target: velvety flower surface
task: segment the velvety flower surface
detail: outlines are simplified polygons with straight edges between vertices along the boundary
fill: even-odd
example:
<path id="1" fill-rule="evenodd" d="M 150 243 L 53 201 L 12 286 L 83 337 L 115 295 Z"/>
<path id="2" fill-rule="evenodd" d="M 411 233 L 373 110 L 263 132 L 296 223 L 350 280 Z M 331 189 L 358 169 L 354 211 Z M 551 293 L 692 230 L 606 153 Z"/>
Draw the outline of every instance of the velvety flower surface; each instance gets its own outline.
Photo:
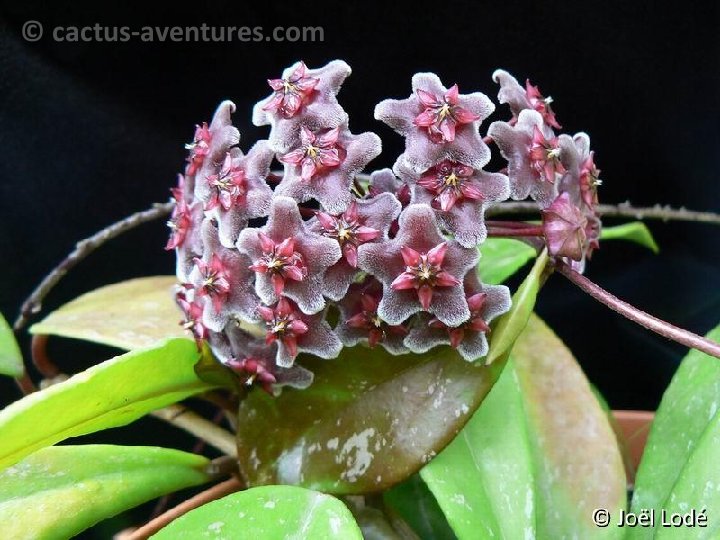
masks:
<path id="1" fill-rule="evenodd" d="M 426 204 L 435 209 L 437 218 L 442 227 L 453 234 L 458 243 L 464 247 L 475 247 L 484 241 L 487 235 L 484 217 L 485 210 L 494 203 L 507 199 L 509 195 L 508 177 L 498 173 L 488 173 L 481 170 L 476 171 L 465 165 L 445 160 L 419 176 L 409 171 L 400 170 L 401 177 L 412 186 L 412 202 Z"/>
<path id="2" fill-rule="evenodd" d="M 181 309 L 184 315 L 184 319 L 181 323 L 184 329 L 189 330 L 199 345 L 204 340 L 209 338 L 210 334 L 204 325 L 202 319 L 204 309 L 202 304 L 196 300 L 189 299 L 185 290 L 181 289 L 176 294 L 176 302 Z"/>
<path id="3" fill-rule="evenodd" d="M 259 302 L 252 285 L 252 272 L 249 268 L 251 262 L 249 258 L 236 250 L 223 247 L 219 240 L 216 225 L 210 220 L 204 220 L 202 227 L 202 233 L 204 248 L 202 258 L 196 258 L 194 267 L 190 273 L 188 281 L 194 292 L 194 298 L 203 304 L 203 325 L 209 329 L 217 332 L 222 330 L 231 318 L 239 318 L 249 321 L 257 321 L 258 317 L 255 308 Z"/>
<path id="4" fill-rule="evenodd" d="M 529 196 L 538 202 L 541 208 L 547 207 L 557 197 L 556 173 L 564 172 L 564 167 L 559 159 L 562 152 L 560 139 L 554 140 L 552 132 L 544 125 L 541 115 L 533 110 L 522 110 L 515 125 L 507 122 L 493 122 L 490 126 L 488 132 L 497 145 L 502 156 L 508 160 L 508 175 L 510 186 L 510 196 L 515 200 L 524 200 Z"/>
<path id="5" fill-rule="evenodd" d="M 288 386 L 300 389 L 308 388 L 313 379 L 313 374 L 302 366 L 294 365 L 288 369 L 276 365 L 277 344 L 267 344 L 246 333 L 236 325 L 231 324 L 226 327 L 224 332 L 211 334 L 210 345 L 216 357 L 225 365 L 237 373 L 242 383 L 249 386 L 257 385 L 263 388 L 268 393 L 277 394 L 282 386 Z"/>
<path id="6" fill-rule="evenodd" d="M 274 154 L 266 141 L 258 141 L 244 157 L 238 148 L 232 148 L 226 155 L 221 165 L 215 168 L 215 172 L 204 177 L 196 179 L 195 193 L 198 199 L 203 201 L 206 214 L 217 221 L 219 226 L 219 236 L 222 244 L 229 248 L 234 246 L 241 229 L 247 225 L 249 219 L 266 216 L 269 212 L 273 192 L 266 182 Z M 203 167 L 203 172 L 209 172 L 207 167 Z"/>
<path id="7" fill-rule="evenodd" d="M 370 242 L 383 242 L 387 240 L 389 229 L 400 213 L 401 205 L 391 193 L 382 193 L 370 199 L 354 201 L 343 214 L 333 215 L 318 211 L 316 218 L 309 223 L 312 231 L 337 241 L 342 251 L 342 257 L 326 271 L 324 278 L 324 293 L 326 297 L 336 301 L 342 300 L 358 272 L 357 263 L 357 250 L 360 245 Z"/>
<path id="8" fill-rule="evenodd" d="M 496 70 L 492 76 L 493 80 L 501 85 L 498 97 L 499 102 L 505 104 L 509 105 L 513 114 L 513 121 L 517 119 L 522 110 L 530 109 L 538 112 L 542 117 L 545 124 L 552 128 L 561 129 L 561 127 L 557 121 L 554 113 L 551 108 L 552 98 L 542 96 L 537 86 L 531 85 L 528 78 L 525 87 L 522 87 L 515 78 L 506 71 L 502 70 Z"/>
<path id="9" fill-rule="evenodd" d="M 391 325 L 384 321 L 378 314 L 378 308 L 382 294 L 382 285 L 373 278 L 369 278 L 360 283 L 353 284 L 338 305 L 341 315 L 341 320 L 336 329 L 337 335 L 345 346 L 354 346 L 361 342 L 367 342 L 372 349 L 379 344 L 393 354 L 402 354 L 409 351 L 402 342 L 409 331 L 404 324 Z"/>
<path id="10" fill-rule="evenodd" d="M 307 315 L 300 311 L 295 303 L 284 297 L 272 306 L 258 306 L 258 312 L 265 323 L 266 329 L 266 345 L 277 344 L 276 364 L 287 369 L 292 366 L 295 358 L 299 352 L 306 352 L 324 358 L 333 358 L 337 356 L 342 348 L 342 344 L 325 319 L 323 313 L 312 315 Z"/>
<path id="11" fill-rule="evenodd" d="M 330 213 L 339 213 L 344 211 L 354 199 L 350 189 L 356 174 L 381 152 L 381 143 L 378 136 L 370 132 L 354 135 L 346 130 L 335 129 L 319 134 L 303 128 L 302 139 L 298 147 L 279 158 L 285 165 L 283 179 L 276 189 L 275 194 L 291 197 L 300 202 L 316 199 Z"/>
<path id="12" fill-rule="evenodd" d="M 271 96 L 254 106 L 252 121 L 257 126 L 270 125 L 272 129 L 269 139 L 273 150 L 280 153 L 285 153 L 298 146 L 302 126 L 314 132 L 329 129 L 347 124 L 348 117 L 337 101 L 336 96 L 343 82 L 352 71 L 344 61 L 335 60 L 318 69 L 307 69 L 300 61 L 284 71 L 281 79 L 272 79 L 268 81 L 274 92 Z"/>
<path id="13" fill-rule="evenodd" d="M 477 169 L 482 168 L 490 159 L 490 149 L 483 143 L 479 133 L 479 123 L 493 112 L 494 106 L 487 96 L 478 92 L 466 95 L 459 94 L 456 86 L 446 89 L 436 75 L 431 73 L 420 73 L 413 76 L 412 83 L 413 94 L 405 100 L 385 100 L 376 106 L 375 118 L 384 122 L 406 138 L 406 151 L 397 159 L 395 171 L 400 167 L 421 173 L 445 159 L 462 163 Z"/>
<path id="14" fill-rule="evenodd" d="M 475 278 L 470 280 L 475 283 L 470 290 L 466 291 L 466 298 L 470 312 L 468 319 L 462 323 L 454 326 L 448 325 L 442 321 L 427 314 L 421 314 L 403 343 L 412 351 L 418 353 L 423 353 L 438 345 L 445 344 L 455 347 L 466 360 L 473 361 L 486 355 L 488 351 L 487 335 L 489 331 L 489 324 L 493 319 L 509 310 L 511 304 L 509 290 L 506 286 L 480 285 Z"/>
<path id="15" fill-rule="evenodd" d="M 237 244 L 237 249 L 248 257 L 248 266 L 256 273 L 255 288 L 258 295 L 266 305 L 278 301 L 281 294 L 293 300 L 305 314 L 319 313 L 326 306 L 323 296 L 325 271 L 339 260 L 342 255 L 340 247 L 337 241 L 311 231 L 303 221 L 296 201 L 290 198 L 276 195 L 273 200 L 268 222 L 263 228 L 246 228 L 240 233 Z"/>
<path id="16" fill-rule="evenodd" d="M 410 205 L 400 216 L 399 229 L 395 238 L 383 243 L 371 243 L 360 246 L 358 250 L 358 266 L 381 281 L 384 287 L 382 298 L 378 307 L 378 315 L 391 326 L 400 324 L 412 315 L 422 310 L 427 310 L 448 325 L 458 325 L 469 317 L 469 312 L 461 284 L 466 273 L 477 264 L 478 255 L 476 250 L 463 248 L 454 241 L 448 241 L 441 235 L 433 210 L 426 205 Z"/>

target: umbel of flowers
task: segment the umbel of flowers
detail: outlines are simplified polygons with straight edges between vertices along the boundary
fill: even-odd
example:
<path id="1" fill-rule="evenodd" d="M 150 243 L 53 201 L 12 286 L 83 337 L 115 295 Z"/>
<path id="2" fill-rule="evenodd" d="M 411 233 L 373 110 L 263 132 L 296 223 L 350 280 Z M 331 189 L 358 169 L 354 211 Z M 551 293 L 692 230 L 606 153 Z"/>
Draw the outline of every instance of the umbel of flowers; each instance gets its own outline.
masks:
<path id="1" fill-rule="evenodd" d="M 172 192 L 175 203 L 167 248 L 177 250 L 178 302 L 185 315 L 184 325 L 200 341 L 207 341 L 218 359 L 233 370 L 245 381 L 275 393 L 283 384 L 302 389 L 312 382 L 312 374 L 296 362 L 299 352 L 334 359 L 343 347 L 364 343 L 397 354 L 426 351 L 440 344 L 449 344 L 470 362 L 487 354 L 489 323 L 511 306 L 507 287 L 483 284 L 477 275 L 478 248 L 489 235 L 484 216 L 488 207 L 508 199 L 534 199 L 542 211 L 543 225 L 529 242 L 542 238 L 551 256 L 564 259 L 581 269 L 597 244 L 600 224 L 596 214 L 598 177 L 587 135 L 555 135 L 560 127 L 547 99 L 529 81 L 524 88 L 508 72 L 496 71 L 493 77 L 500 85 L 499 102 L 509 104 L 512 117 L 506 122 L 492 122 L 484 140 L 479 128 L 496 107 L 483 93 L 461 94 L 457 85 L 446 87 L 436 75 L 423 72 L 412 77 L 412 94 L 404 100 L 385 100 L 376 106 L 375 115 L 405 138 L 406 148 L 392 167 L 358 177 L 381 151 L 381 140 L 374 133 L 352 134 L 347 115 L 335 97 L 351 71 L 347 63 L 335 60 L 320 69 L 309 69 L 300 61 L 284 71 L 282 78 L 268 80 L 272 93 L 253 108 L 253 124 L 270 126 L 269 139 L 256 142 L 245 155 L 238 146 L 240 135 L 231 122 L 232 101 L 221 102 L 211 122 L 197 125 L 184 172 Z M 487 143 L 495 143 L 509 166 L 501 172 L 484 171 L 492 153 Z M 332 307 L 340 315 L 331 327 L 327 314 Z M 274 159 L 283 166 L 282 174 L 272 173 Z M 247 329 L 263 328 L 264 337 Z M 500 228 L 497 232 L 505 237 L 511 229 Z M 530 233 L 518 228 L 518 238 Z"/>

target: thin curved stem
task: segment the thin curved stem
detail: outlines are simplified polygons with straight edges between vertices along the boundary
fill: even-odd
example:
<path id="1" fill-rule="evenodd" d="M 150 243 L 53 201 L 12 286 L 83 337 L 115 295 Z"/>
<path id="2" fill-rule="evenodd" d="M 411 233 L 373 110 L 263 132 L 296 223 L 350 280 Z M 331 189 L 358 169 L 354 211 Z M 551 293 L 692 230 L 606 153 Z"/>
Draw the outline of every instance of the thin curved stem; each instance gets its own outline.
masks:
<path id="1" fill-rule="evenodd" d="M 108 241 L 140 225 L 168 215 L 172 210 L 174 202 L 156 204 L 150 209 L 135 213 L 105 228 L 88 238 L 77 243 L 75 249 L 41 281 L 22 305 L 19 316 L 15 321 L 13 327 L 16 332 L 25 326 L 32 315 L 40 311 L 43 300 L 50 291 L 64 276 L 70 270 L 94 251 Z"/>
<path id="2" fill-rule="evenodd" d="M 720 359 L 720 344 L 666 322 L 643 311 L 618 298 L 584 276 L 580 274 L 562 262 L 556 262 L 556 270 L 585 292 L 614 311 L 634 322 L 662 336 Z"/>
<path id="3" fill-rule="evenodd" d="M 170 509 L 164 513 L 142 526 L 129 533 L 117 535 L 118 540 L 145 540 L 176 519 L 190 511 L 203 505 L 245 488 L 238 479 L 234 477 L 208 489 Z"/>
<path id="4" fill-rule="evenodd" d="M 657 219 L 665 221 L 684 221 L 720 224 L 720 214 L 711 212 L 694 211 L 683 208 L 673 208 L 669 206 L 656 205 L 652 207 L 634 207 L 628 201 L 617 205 L 601 204 L 596 207 L 599 214 L 608 217 L 622 217 L 636 219 Z M 533 202 L 505 202 L 486 209 L 486 215 L 491 216 L 510 214 L 526 214 L 538 212 L 538 205 Z"/>

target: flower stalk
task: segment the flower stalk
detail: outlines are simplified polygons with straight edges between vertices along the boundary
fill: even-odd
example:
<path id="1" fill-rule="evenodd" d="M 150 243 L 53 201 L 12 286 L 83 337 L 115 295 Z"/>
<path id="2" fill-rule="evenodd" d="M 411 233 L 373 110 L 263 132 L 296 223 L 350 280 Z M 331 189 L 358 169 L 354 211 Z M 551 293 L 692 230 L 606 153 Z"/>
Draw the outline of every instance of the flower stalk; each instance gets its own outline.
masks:
<path id="1" fill-rule="evenodd" d="M 572 268 L 561 260 L 556 263 L 555 269 L 582 290 L 598 301 L 621 315 L 645 328 L 685 346 L 696 349 L 709 355 L 720 359 L 720 344 L 707 339 L 684 329 L 680 328 L 647 313 L 618 298 Z"/>

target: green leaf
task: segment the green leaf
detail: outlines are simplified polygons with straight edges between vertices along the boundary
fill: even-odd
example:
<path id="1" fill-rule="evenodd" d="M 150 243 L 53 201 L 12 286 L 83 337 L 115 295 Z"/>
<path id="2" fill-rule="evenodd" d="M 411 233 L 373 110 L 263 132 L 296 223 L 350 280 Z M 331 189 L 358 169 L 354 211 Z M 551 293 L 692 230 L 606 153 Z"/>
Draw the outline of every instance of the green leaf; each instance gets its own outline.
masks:
<path id="1" fill-rule="evenodd" d="M 603 227 L 600 238 L 602 240 L 625 240 L 634 242 L 649 249 L 655 253 L 659 253 L 659 248 L 650 231 L 646 224 L 640 221 L 636 221 L 612 227 Z"/>
<path id="2" fill-rule="evenodd" d="M 490 350 L 486 359 L 486 364 L 491 364 L 499 359 L 506 359 L 516 340 L 525 327 L 534 308 L 537 295 L 542 284 L 543 276 L 548 260 L 547 251 L 543 250 L 537 259 L 531 271 L 512 297 L 512 309 L 499 318 L 493 330 Z"/>
<path id="3" fill-rule="evenodd" d="M 13 377 L 19 377 L 23 375 L 24 371 L 24 366 L 21 351 L 15 339 L 13 331 L 1 313 L 0 315 L 0 375 L 7 375 Z"/>
<path id="4" fill-rule="evenodd" d="M 35 540 L 70 538 L 98 522 L 156 497 L 208 481 L 209 477 L 203 470 L 210 462 L 204 457 L 175 450 L 153 447 L 130 447 L 106 445 L 85 445 L 50 447 L 39 450 L 13 466 L 0 472 L 0 519 L 3 540 L 31 538 Z"/>
<path id="5" fill-rule="evenodd" d="M 330 493 L 359 493 L 382 490 L 402 480 L 417 470 L 452 439 L 479 404 L 495 380 L 495 372 L 487 367 L 467 362 L 453 349 L 446 347 L 437 348 L 423 355 L 410 354 L 394 356 L 382 349 L 358 346 L 344 349 L 338 358 L 329 361 L 303 355 L 297 361 L 315 373 L 313 385 L 302 391 L 287 389 L 276 399 L 262 392 L 252 392 L 240 405 L 238 427 L 240 463 L 252 485 L 283 483 L 296 484 Z"/>
<path id="6" fill-rule="evenodd" d="M 515 345 L 512 356 L 498 382 L 459 436 L 437 457 L 421 470 L 421 475 L 435 496 L 459 539 L 493 538 L 616 538 L 617 531 L 597 528 L 589 521 L 594 508 L 606 508 L 614 512 L 625 505 L 625 479 L 622 461 L 612 429 L 588 382 L 571 354 L 546 325 L 536 317 L 531 317 L 525 331 Z"/>
<path id="7" fill-rule="evenodd" d="M 187 337 L 179 322 L 182 317 L 179 308 L 175 305 L 173 291 L 178 279 L 173 276 L 154 276 L 134 279 L 102 287 L 77 298 L 53 312 L 42 321 L 32 326 L 29 331 L 34 334 L 46 334 L 81 339 L 129 350 L 148 347 L 160 340 L 175 337 Z"/>
<path id="8" fill-rule="evenodd" d="M 350 512 L 342 502 L 329 495 L 293 486 L 263 486 L 232 494 L 204 505 L 182 516 L 150 538 L 158 540 L 195 540 L 201 538 L 242 538 L 263 540 L 306 539 L 325 539 L 362 540 L 362 535 Z"/>
<path id="9" fill-rule="evenodd" d="M 193 369 L 199 357 L 195 343 L 186 339 L 174 339 L 153 348 L 131 352 L 99 364 L 62 382 L 27 396 L 0 411 L 0 469 L 12 465 L 36 450 L 68 438 L 127 424 L 151 411 L 181 400 L 191 395 L 208 390 L 211 386 L 199 380 Z"/>
<path id="10" fill-rule="evenodd" d="M 674 486 L 689 482 L 688 478 L 694 478 L 699 495 L 704 492 L 705 480 L 699 477 L 693 477 L 692 469 L 697 469 L 695 452 L 706 454 L 709 450 L 700 448 L 700 441 L 713 436 L 708 434 L 716 429 L 720 399 L 720 361 L 696 350 L 691 350 L 681 363 L 663 397 L 652 425 L 643 457 L 638 470 L 632 504 L 633 511 L 644 509 L 654 509 L 658 520 L 661 508 L 670 500 Z M 638 528 L 629 532 L 628 537 L 632 539 L 654 538 L 655 528 Z M 717 492 L 706 493 L 705 503 L 708 507 L 720 498 Z M 707 335 L 710 340 L 720 341 L 720 325 Z M 714 465 L 720 461 L 719 447 L 715 446 Z"/>
<path id="11" fill-rule="evenodd" d="M 502 283 L 516 272 L 537 255 L 535 249 L 521 241 L 509 238 L 488 238 L 480 247 L 481 258 L 478 265 L 478 272 L 483 283 L 498 284 Z"/>
<path id="12" fill-rule="evenodd" d="M 683 469 L 663 506 L 667 516 L 674 514 L 683 515 L 694 510 L 699 513 L 702 509 L 707 520 L 708 529 L 697 529 L 696 538 L 709 540 L 718 538 L 720 531 L 720 523 L 717 518 L 720 514 L 720 451 L 720 414 L 715 414 L 695 445 L 693 453 L 688 459 Z M 665 527 L 658 527 L 655 538 L 659 540 L 667 538 L 678 538 L 678 531 Z"/>
<path id="13" fill-rule="evenodd" d="M 447 521 L 433 494 L 418 474 L 414 474 L 406 480 L 383 493 L 385 505 L 400 516 L 422 540 L 453 540 L 457 538 Z M 439 455 L 444 455 L 445 451 Z"/>
<path id="14" fill-rule="evenodd" d="M 434 494 L 459 539 L 494 538 L 535 538 L 535 493 L 530 451 L 518 379 L 511 359 L 500 378 L 474 416 L 451 444 L 433 460 L 421 470 L 421 476 Z"/>
<path id="15" fill-rule="evenodd" d="M 362 493 L 385 489 L 403 480 L 416 471 L 449 443 L 475 411 L 499 376 L 510 349 L 525 325 L 532 308 L 547 258 L 543 254 L 515 296 L 513 306 L 492 331 L 489 356 L 497 360 L 490 366 L 465 361 L 450 347 L 438 347 L 422 355 L 412 354 L 393 356 L 380 347 L 372 349 L 362 346 L 344 349 L 338 358 L 329 361 L 302 355 L 297 361 L 315 373 L 315 381 L 311 387 L 302 391 L 287 390 L 277 399 L 260 392 L 253 392 L 240 404 L 238 428 L 240 464 L 252 485 L 283 483 L 299 485 L 331 493 Z"/>

